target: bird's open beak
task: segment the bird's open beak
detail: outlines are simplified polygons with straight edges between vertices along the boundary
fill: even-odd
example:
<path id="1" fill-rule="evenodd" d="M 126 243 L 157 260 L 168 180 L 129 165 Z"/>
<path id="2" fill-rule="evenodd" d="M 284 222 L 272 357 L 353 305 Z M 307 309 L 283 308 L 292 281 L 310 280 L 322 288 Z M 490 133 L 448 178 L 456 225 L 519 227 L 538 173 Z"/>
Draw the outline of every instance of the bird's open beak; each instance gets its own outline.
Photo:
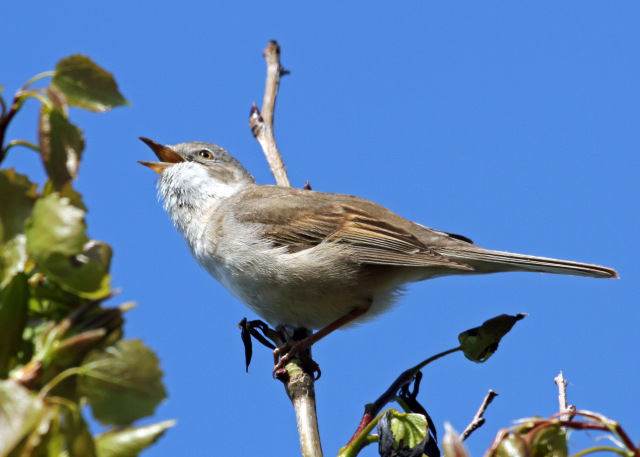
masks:
<path id="1" fill-rule="evenodd" d="M 185 161 L 183 157 L 171 149 L 144 137 L 139 137 L 144 143 L 148 145 L 160 160 L 160 162 L 144 161 L 137 161 L 141 164 L 150 168 L 160 174 L 164 169 L 173 164 Z"/>

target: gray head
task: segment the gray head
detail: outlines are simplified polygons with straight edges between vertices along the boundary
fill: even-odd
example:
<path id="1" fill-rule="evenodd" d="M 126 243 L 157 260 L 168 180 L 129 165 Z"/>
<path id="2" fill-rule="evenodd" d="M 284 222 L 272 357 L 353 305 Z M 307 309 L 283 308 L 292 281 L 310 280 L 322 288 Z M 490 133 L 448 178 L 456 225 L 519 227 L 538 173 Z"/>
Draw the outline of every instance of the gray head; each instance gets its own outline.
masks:
<path id="1" fill-rule="evenodd" d="M 242 165 L 225 150 L 218 145 L 202 142 L 194 142 L 163 146 L 149 139 L 141 137 L 140 139 L 148 145 L 160 160 L 160 162 L 150 162 L 140 161 L 140 163 L 152 169 L 161 175 L 166 169 L 178 164 L 189 162 L 200 165 L 213 180 L 223 183 L 232 184 L 236 182 L 247 182 L 255 183 L 253 178 Z"/>
<path id="2" fill-rule="evenodd" d="M 214 201 L 226 198 L 249 186 L 255 185 L 255 180 L 240 163 L 221 147 L 211 143 L 195 142 L 164 146 L 145 138 L 139 138 L 149 146 L 160 160 L 159 162 L 138 162 L 157 172 L 159 176 L 158 188 L 160 197 L 165 201 L 165 207 L 169 210 L 178 206 L 183 206 L 201 208 L 208 206 Z"/>

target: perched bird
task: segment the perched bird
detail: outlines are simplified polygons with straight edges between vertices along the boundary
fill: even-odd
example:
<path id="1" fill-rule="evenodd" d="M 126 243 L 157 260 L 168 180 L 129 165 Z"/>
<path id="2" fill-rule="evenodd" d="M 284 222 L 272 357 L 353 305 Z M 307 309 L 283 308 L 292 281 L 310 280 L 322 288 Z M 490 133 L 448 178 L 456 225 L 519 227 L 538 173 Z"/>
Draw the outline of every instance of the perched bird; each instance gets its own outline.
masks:
<path id="1" fill-rule="evenodd" d="M 323 329 L 309 344 L 342 325 L 368 320 L 390 309 L 405 284 L 447 275 L 464 275 L 516 271 L 528 271 L 602 278 L 617 278 L 616 272 L 609 268 L 589 264 L 489 250 L 476 246 L 466 237 L 432 229 L 403 218 L 382 206 L 354 196 L 267 185 L 258 185 L 245 168 L 224 149 L 214 144 L 195 142 L 164 146 L 145 138 L 140 138 L 153 150 L 160 162 L 139 162 L 159 173 L 158 193 L 173 223 L 182 235 L 198 263 L 240 300 L 270 324 L 290 328 Z"/>

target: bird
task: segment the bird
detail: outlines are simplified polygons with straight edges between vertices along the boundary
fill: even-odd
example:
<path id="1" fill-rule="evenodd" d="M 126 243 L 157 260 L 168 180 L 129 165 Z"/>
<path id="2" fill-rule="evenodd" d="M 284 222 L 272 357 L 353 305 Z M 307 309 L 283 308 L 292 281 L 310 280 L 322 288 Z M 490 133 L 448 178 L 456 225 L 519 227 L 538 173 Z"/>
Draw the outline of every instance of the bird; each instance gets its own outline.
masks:
<path id="1" fill-rule="evenodd" d="M 158 173 L 158 195 L 172 222 L 184 238 L 195 260 L 240 301 L 273 326 L 290 329 L 318 330 L 293 348 L 285 348 L 280 361 L 288 362 L 295 352 L 308 347 L 335 329 L 367 321 L 391 309 L 409 283 L 451 275 L 470 275 L 517 271 L 541 272 L 599 278 L 618 278 L 616 270 L 598 265 L 484 249 L 476 245 L 467 237 L 430 228 L 404 218 L 381 205 L 355 196 L 270 185 L 259 185 L 243 165 L 220 146 L 204 142 L 190 142 L 164 146 L 147 138 L 139 137 L 155 154 L 160 161 L 138 161 Z"/>

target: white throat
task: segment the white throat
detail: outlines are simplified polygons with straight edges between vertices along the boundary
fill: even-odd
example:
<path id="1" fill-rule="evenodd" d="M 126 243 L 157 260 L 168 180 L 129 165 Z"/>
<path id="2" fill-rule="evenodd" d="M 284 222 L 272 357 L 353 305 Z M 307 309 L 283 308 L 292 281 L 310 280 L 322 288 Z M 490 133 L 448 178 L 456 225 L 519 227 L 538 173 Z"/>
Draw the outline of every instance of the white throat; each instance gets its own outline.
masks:
<path id="1" fill-rule="evenodd" d="M 163 171 L 158 182 L 158 195 L 164 202 L 164 206 L 176 228 L 181 232 L 193 252 L 197 242 L 203 234 L 206 228 L 206 215 L 224 199 L 230 197 L 249 185 L 246 181 L 235 181 L 231 183 L 225 183 L 212 179 L 205 168 L 195 162 L 182 162 L 168 167 Z"/>

